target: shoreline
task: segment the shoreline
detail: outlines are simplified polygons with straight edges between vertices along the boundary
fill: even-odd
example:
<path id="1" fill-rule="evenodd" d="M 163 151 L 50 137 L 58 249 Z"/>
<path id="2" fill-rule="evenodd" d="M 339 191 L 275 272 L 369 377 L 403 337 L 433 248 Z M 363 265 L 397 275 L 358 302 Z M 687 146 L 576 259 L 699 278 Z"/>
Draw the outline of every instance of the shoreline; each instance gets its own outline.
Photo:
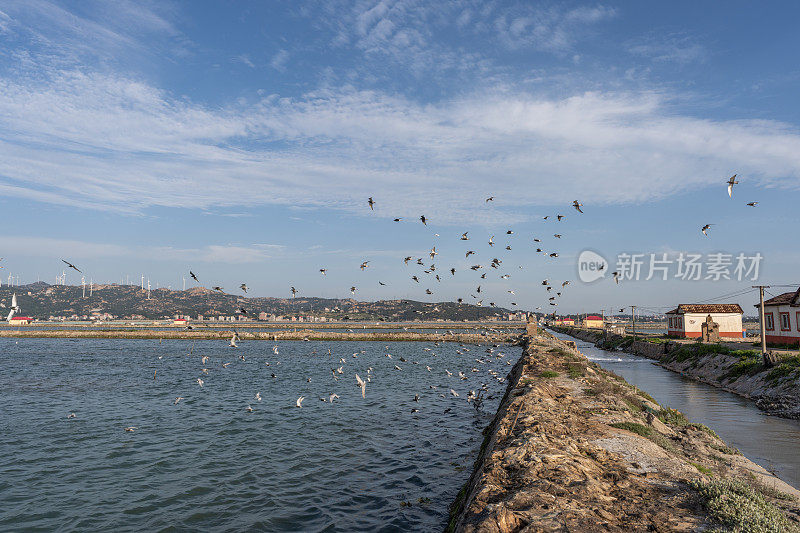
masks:
<path id="1" fill-rule="evenodd" d="M 690 531 L 720 526 L 728 518 L 708 505 L 708 491 L 741 492 L 759 503 L 751 518 L 770 525 L 776 519 L 781 527 L 796 527 L 800 518 L 799 491 L 727 446 L 710 428 L 689 422 L 679 412 L 662 408 L 645 393 L 584 357 L 571 341 L 562 341 L 530 324 L 522 355 L 509 374 L 509 385 L 494 418 L 488 427 L 471 476 L 451 508 L 451 518 L 447 531 L 508 533 L 526 528 L 538 531 L 608 531 L 651 530 Z"/>
<path id="2" fill-rule="evenodd" d="M 489 335 L 469 333 L 440 334 L 436 333 L 396 332 L 370 332 L 366 333 L 350 332 L 316 331 L 307 329 L 281 330 L 265 332 L 237 332 L 241 341 L 278 341 L 282 340 L 303 341 L 374 341 L 397 342 L 454 342 L 474 344 L 479 343 L 518 343 L 520 337 L 519 332 Z M 118 330 L 0 330 L 0 338 L 93 339 L 160 339 L 211 340 L 227 341 L 235 334 L 233 329 L 210 331 L 185 330 Z"/>
<path id="3" fill-rule="evenodd" d="M 650 359 L 659 366 L 693 380 L 707 384 L 734 394 L 754 402 L 757 407 L 768 414 L 790 419 L 800 419 L 800 371 L 788 366 L 767 368 L 760 367 L 756 358 L 748 357 L 731 350 L 727 353 L 713 344 L 701 344 L 703 352 L 698 352 L 695 343 L 660 342 L 652 343 L 643 340 L 627 343 L 625 336 L 610 334 L 605 338 L 601 332 L 578 328 L 554 327 L 553 330 L 593 344 L 602 349 L 611 348 Z"/>

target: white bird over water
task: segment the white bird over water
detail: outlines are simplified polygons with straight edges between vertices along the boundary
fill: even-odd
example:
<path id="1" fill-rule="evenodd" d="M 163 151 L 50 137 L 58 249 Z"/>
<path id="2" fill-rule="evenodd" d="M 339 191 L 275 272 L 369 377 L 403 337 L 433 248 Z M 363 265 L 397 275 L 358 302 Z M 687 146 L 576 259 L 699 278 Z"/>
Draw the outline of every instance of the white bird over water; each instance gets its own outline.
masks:
<path id="1" fill-rule="evenodd" d="M 452 389 L 450 389 L 450 393 L 455 397 L 459 397 L 459 394 L 455 391 Z"/>
<path id="2" fill-rule="evenodd" d="M 332 403 L 333 403 L 334 399 L 339 399 L 339 397 L 337 394 L 333 393 L 329 396 L 329 402 Z"/>
<path id="3" fill-rule="evenodd" d="M 180 397 L 176 397 L 174 401 L 174 405 L 178 404 L 180 400 L 184 399 L 185 398 L 178 396 Z"/>
<path id="4" fill-rule="evenodd" d="M 259 391 L 255 394 L 255 398 L 257 401 L 261 401 L 262 399 Z"/>
<path id="5" fill-rule="evenodd" d="M 203 387 L 204 382 L 201 378 L 197 378 L 197 382 L 200 387 Z"/>
<path id="6" fill-rule="evenodd" d="M 232 337 L 231 337 L 229 346 L 232 347 L 238 347 L 237 342 L 239 339 L 238 334 L 234 332 Z"/>
<path id="7" fill-rule="evenodd" d="M 366 384 L 359 376 L 358 374 L 355 374 L 357 385 L 361 388 L 362 398 L 365 398 L 365 394 Z"/>
<path id="8" fill-rule="evenodd" d="M 301 408 L 302 408 L 302 402 L 305 398 L 306 397 L 302 396 L 298 398 L 296 402 L 296 407 Z"/>
<path id="9" fill-rule="evenodd" d="M 125 429 L 123 430 L 127 432 L 132 432 L 136 430 L 137 428 L 138 427 L 131 426 L 123 428 Z"/>

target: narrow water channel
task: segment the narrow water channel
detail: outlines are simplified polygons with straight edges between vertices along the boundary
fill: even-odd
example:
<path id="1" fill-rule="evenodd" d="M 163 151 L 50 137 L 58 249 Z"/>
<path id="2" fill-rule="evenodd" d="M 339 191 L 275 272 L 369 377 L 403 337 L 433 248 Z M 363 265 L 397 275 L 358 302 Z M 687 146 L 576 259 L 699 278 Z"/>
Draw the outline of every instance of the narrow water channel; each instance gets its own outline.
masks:
<path id="1" fill-rule="evenodd" d="M 663 406 L 669 406 L 682 412 L 692 421 L 704 424 L 711 428 L 729 445 L 738 448 L 743 454 L 795 487 L 800 487 L 800 421 L 770 416 L 761 411 L 749 400 L 709 385 L 692 380 L 653 364 L 653 360 L 621 352 L 611 352 L 597 348 L 594 344 L 556 332 L 550 332 L 560 339 L 575 341 L 580 352 L 600 366 L 621 376 L 649 394 Z"/>

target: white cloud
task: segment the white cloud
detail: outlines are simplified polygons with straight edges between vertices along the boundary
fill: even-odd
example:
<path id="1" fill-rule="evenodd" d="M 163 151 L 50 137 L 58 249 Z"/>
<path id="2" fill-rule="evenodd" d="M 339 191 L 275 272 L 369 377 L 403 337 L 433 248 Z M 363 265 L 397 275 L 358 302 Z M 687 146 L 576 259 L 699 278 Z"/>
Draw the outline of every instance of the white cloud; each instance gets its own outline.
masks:
<path id="1" fill-rule="evenodd" d="M 197 248 L 178 248 L 170 246 L 133 246 L 68 239 L 61 239 L 32 236 L 0 236 L 0 247 L 7 250 L 13 250 L 15 256 L 42 257 L 62 257 L 78 264 L 79 260 L 110 258 L 124 258 L 139 259 L 143 257 L 156 261 L 187 261 L 232 264 L 262 262 L 282 255 L 285 249 L 283 245 L 265 244 L 237 245 L 208 245 Z"/>
<path id="2" fill-rule="evenodd" d="M 708 50 L 694 39 L 688 35 L 673 33 L 665 35 L 650 35 L 628 43 L 628 51 L 632 54 L 649 58 L 657 62 L 670 62 L 684 64 L 696 62 L 703 62 L 708 56 Z"/>
<path id="3" fill-rule="evenodd" d="M 286 64 L 289 58 L 289 53 L 285 50 L 281 49 L 274 55 L 269 64 L 276 70 L 282 72 L 286 70 Z"/>
<path id="4" fill-rule="evenodd" d="M 497 208 L 480 216 L 514 221 L 526 216 L 515 209 L 529 205 L 571 202 L 577 190 L 586 205 L 651 200 L 717 182 L 736 170 L 747 179 L 773 185 L 797 187 L 800 176 L 800 134 L 787 125 L 768 121 L 718 121 L 678 115 L 661 94 L 586 93 L 556 100 L 520 92 L 479 93 L 427 106 L 394 95 L 346 89 L 310 93 L 299 99 L 267 98 L 255 104 L 212 109 L 173 96 L 141 82 L 108 75 L 65 72 L 43 83 L 38 79 L 0 81 L 0 185 L 5 195 L 29 197 L 40 201 L 122 210 L 137 210 L 152 206 L 200 208 L 272 204 L 318 206 L 363 210 L 363 197 L 381 195 L 379 208 L 386 215 L 416 217 L 423 211 L 435 223 L 474 217 L 473 210 L 487 193 L 497 196 Z"/>

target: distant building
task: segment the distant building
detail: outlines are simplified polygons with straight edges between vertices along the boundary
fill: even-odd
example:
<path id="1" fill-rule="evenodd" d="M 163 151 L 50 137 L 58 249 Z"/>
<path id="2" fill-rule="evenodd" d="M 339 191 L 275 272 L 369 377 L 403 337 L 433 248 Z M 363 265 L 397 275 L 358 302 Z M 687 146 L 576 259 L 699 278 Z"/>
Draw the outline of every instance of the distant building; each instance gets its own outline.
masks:
<path id="1" fill-rule="evenodd" d="M 779 344 L 791 344 L 800 343 L 800 287 L 797 291 L 784 293 L 767 300 L 764 303 L 765 339 L 768 343 Z M 754 306 L 759 309 L 759 303 Z"/>
<path id="2" fill-rule="evenodd" d="M 677 308 L 666 313 L 668 325 L 668 335 L 683 338 L 697 338 L 701 336 L 701 326 L 706 320 L 709 315 L 719 326 L 719 337 L 744 338 L 744 331 L 742 325 L 742 319 L 743 311 L 738 304 L 680 304 Z"/>
<path id="3" fill-rule="evenodd" d="M 9 322 L 10 325 L 25 325 L 29 324 L 33 322 L 33 318 L 25 316 L 16 316 L 11 318 Z"/>
<path id="4" fill-rule="evenodd" d="M 175 325 L 177 325 L 184 326 L 188 324 L 188 319 L 184 318 L 176 318 L 173 323 Z"/>
<path id="5" fill-rule="evenodd" d="M 597 328 L 602 329 L 604 326 L 604 320 L 600 316 L 594 315 L 590 315 L 585 317 L 583 321 L 583 326 L 586 328 Z"/>

